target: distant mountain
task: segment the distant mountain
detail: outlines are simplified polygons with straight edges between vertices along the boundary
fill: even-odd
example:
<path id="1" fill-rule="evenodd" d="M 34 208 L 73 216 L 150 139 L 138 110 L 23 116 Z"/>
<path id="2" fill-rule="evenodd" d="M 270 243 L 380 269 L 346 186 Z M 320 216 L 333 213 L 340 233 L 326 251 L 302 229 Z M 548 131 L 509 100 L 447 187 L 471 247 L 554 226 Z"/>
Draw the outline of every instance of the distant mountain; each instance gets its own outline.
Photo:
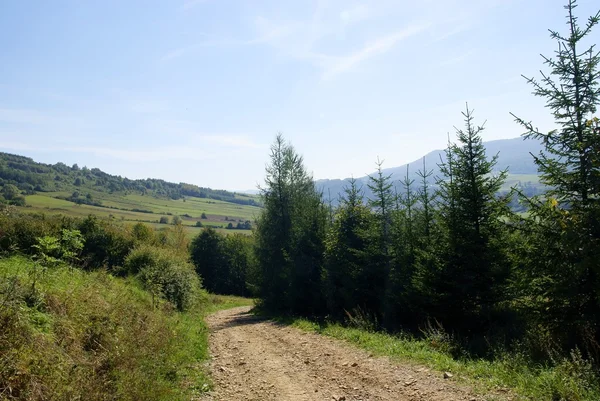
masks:
<path id="1" fill-rule="evenodd" d="M 513 139 L 499 140 L 484 142 L 488 158 L 498 154 L 498 163 L 495 170 L 500 171 L 506 168 L 509 172 L 506 190 L 509 186 L 519 183 L 535 187 L 539 186 L 537 168 L 530 153 L 538 154 L 542 148 L 541 144 L 533 140 L 524 140 L 520 138 Z M 408 166 L 409 178 L 419 180 L 417 172 L 422 169 L 425 161 L 426 169 L 434 171 L 430 179 L 433 184 L 440 173 L 438 164 L 445 160 L 444 150 L 435 150 L 412 162 L 398 167 L 386 168 L 382 171 L 387 175 L 391 175 L 391 178 L 399 193 L 401 186 L 399 182 L 406 176 Z M 349 178 L 345 179 L 324 179 L 316 181 L 317 188 L 322 191 L 325 199 L 331 199 L 335 205 L 339 196 L 349 184 Z M 370 198 L 371 194 L 367 186 L 369 180 L 368 176 L 356 178 L 357 184 L 361 186 L 365 196 Z M 417 187 L 418 182 L 414 182 Z"/>
<path id="2" fill-rule="evenodd" d="M 260 194 L 260 190 L 258 189 L 249 189 L 245 190 L 236 190 L 235 193 L 241 194 L 256 195 Z"/>

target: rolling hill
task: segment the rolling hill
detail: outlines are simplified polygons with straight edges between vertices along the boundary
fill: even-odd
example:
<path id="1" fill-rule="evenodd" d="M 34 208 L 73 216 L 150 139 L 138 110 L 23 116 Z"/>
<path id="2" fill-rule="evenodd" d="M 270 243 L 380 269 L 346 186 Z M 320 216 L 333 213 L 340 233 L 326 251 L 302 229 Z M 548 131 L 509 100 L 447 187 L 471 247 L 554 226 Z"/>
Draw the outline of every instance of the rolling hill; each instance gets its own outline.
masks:
<path id="1" fill-rule="evenodd" d="M 185 228 L 190 232 L 196 232 L 206 225 L 232 232 L 238 231 L 247 232 L 260 209 L 260 204 L 257 196 L 207 188 L 185 183 L 176 184 L 156 179 L 133 180 L 119 176 L 110 175 L 96 168 L 80 167 L 76 165 L 70 166 L 60 163 L 54 165 L 39 163 L 27 157 L 0 152 L 0 186 L 4 188 L 10 185 L 15 186 L 24 197 L 25 205 L 20 207 L 28 210 L 49 213 L 60 213 L 72 216 L 85 216 L 90 214 L 133 222 L 141 221 L 153 225 L 171 223 L 174 219 L 180 219 Z"/>

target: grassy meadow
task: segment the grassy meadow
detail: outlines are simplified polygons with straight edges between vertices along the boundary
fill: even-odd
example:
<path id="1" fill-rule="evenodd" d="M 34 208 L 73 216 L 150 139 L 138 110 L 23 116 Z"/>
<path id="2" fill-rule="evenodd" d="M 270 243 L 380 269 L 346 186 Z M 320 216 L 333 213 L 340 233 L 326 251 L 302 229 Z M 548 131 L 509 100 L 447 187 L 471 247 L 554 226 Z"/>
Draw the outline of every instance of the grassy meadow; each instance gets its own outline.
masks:
<path id="1" fill-rule="evenodd" d="M 63 199 L 69 196 L 70 192 L 41 192 L 34 195 L 26 196 L 26 206 L 22 210 L 41 212 L 48 214 L 63 214 L 75 217 L 83 217 L 91 214 L 106 218 L 112 218 L 127 222 L 143 222 L 156 228 L 160 228 L 166 225 L 158 223 L 161 217 L 167 217 L 170 223 L 173 216 L 179 216 L 184 227 L 191 236 L 201 232 L 201 227 L 195 226 L 199 220 L 204 226 L 211 226 L 222 232 L 229 233 L 239 232 L 249 234 L 250 230 L 225 229 L 230 222 L 235 226 L 239 222 L 254 221 L 260 210 L 258 206 L 243 205 L 205 198 L 188 197 L 176 200 L 156 197 L 148 195 L 116 193 L 112 194 L 98 191 L 89 191 L 94 200 L 101 202 L 103 206 L 95 206 L 84 204 L 79 204 Z M 253 197 L 249 195 L 235 195 L 242 197 Z M 201 219 L 202 213 L 206 215 L 206 219 Z"/>
<path id="2" fill-rule="evenodd" d="M 158 305 L 135 277 L 118 278 L 104 271 L 87 272 L 64 264 L 49 269 L 30 259 L 19 255 L 0 259 L 0 399 L 28 399 L 33 400 L 56 399 L 131 400 L 183 400 L 196 399 L 213 386 L 204 365 L 208 358 L 208 331 L 203 319 L 207 313 L 236 306 L 252 304 L 252 300 L 237 297 L 208 294 L 202 290 L 194 307 L 184 312 L 176 311 L 170 303 L 162 300 Z"/>

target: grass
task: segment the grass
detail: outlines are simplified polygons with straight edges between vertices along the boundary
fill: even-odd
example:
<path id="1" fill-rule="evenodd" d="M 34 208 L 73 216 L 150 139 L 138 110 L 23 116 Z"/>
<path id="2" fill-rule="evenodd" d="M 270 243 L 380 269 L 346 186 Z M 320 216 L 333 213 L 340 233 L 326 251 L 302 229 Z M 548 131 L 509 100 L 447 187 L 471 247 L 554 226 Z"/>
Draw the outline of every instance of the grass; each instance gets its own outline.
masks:
<path id="1" fill-rule="evenodd" d="M 246 306 L 254 306 L 255 302 L 253 299 L 235 296 L 213 294 L 209 294 L 208 299 L 208 305 L 206 311 L 207 314 L 213 313 L 222 310 L 229 309 L 237 307 Z"/>
<path id="2" fill-rule="evenodd" d="M 459 380 L 467 383 L 480 393 L 504 394 L 510 391 L 512 399 L 527 400 L 546 400 L 591 401 L 600 400 L 600 385 L 591 365 L 582 359 L 580 354 L 574 352 L 571 357 L 557 362 L 554 366 L 546 365 L 535 365 L 522 355 L 505 353 L 494 360 L 464 358 L 455 360 L 445 349 L 448 345 L 436 338 L 418 339 L 402 335 L 393 335 L 344 326 L 332 323 L 319 324 L 309 320 L 297 318 L 298 319 L 277 319 L 302 330 L 317 333 L 348 342 L 379 356 L 386 356 L 398 362 L 419 364 L 440 372 L 450 372 Z"/>
<path id="3" fill-rule="evenodd" d="M 200 302 L 188 312 L 178 312 L 166 301 L 156 306 L 151 297 L 134 278 L 116 278 L 103 271 L 87 272 L 67 266 L 44 268 L 25 257 L 14 256 L 0 259 L 0 399 L 24 399 L 33 400 L 56 399 L 119 400 L 189 400 L 210 389 L 211 383 L 204 365 L 208 357 L 208 331 L 203 319 L 207 312 L 252 303 L 244 298 L 209 295 L 203 292 Z"/>
<path id="4" fill-rule="evenodd" d="M 158 228 L 166 226 L 158 223 L 160 218 L 164 216 L 170 218 L 175 215 L 180 216 L 187 232 L 193 236 L 201 231 L 201 227 L 195 227 L 196 222 L 200 221 L 203 225 L 214 227 L 220 232 L 230 234 L 236 232 L 250 235 L 250 230 L 226 230 L 225 227 L 231 222 L 234 226 L 240 221 L 254 221 L 261 209 L 255 206 L 242 205 L 210 199 L 189 197 L 177 200 L 153 197 L 148 195 L 110 193 L 90 190 L 85 190 L 93 196 L 94 200 L 102 203 L 103 207 L 81 204 L 81 205 L 62 199 L 58 197 L 68 197 L 71 193 L 63 192 L 54 192 L 40 193 L 26 197 L 27 207 L 21 209 L 27 211 L 60 214 L 76 217 L 83 217 L 91 214 L 106 218 L 112 218 L 128 222 L 143 222 Z M 208 217 L 205 219 L 200 218 L 203 213 Z"/>

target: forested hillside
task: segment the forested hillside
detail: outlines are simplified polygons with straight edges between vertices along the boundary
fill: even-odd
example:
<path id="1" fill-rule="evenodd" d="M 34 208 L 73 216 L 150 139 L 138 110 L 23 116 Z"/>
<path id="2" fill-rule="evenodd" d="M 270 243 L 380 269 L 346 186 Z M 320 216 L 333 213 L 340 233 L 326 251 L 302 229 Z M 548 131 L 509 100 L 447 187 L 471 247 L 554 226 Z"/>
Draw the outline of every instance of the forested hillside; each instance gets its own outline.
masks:
<path id="1" fill-rule="evenodd" d="M 73 216 L 85 217 L 90 214 L 134 223 L 143 222 L 155 226 L 181 223 L 190 234 L 196 234 L 205 226 L 234 232 L 239 229 L 248 234 L 255 216 L 261 208 L 257 196 L 234 193 L 222 190 L 214 190 L 184 183 L 176 184 L 155 179 L 133 180 L 105 173 L 98 169 L 80 168 L 76 165 L 69 167 L 61 163 L 50 165 L 38 163 L 27 157 L 0 153 L 0 201 L 23 208 L 31 212 L 57 213 Z"/>
<path id="2" fill-rule="evenodd" d="M 216 190 L 183 183 L 176 184 L 157 179 L 141 179 L 133 180 L 119 176 L 110 175 L 96 168 L 80 167 L 76 164 L 70 167 L 61 162 L 53 165 L 38 163 L 29 158 L 0 152 L 0 185 L 13 184 L 26 193 L 44 192 L 79 191 L 92 190 L 109 193 L 126 192 L 167 198 L 176 200 L 186 197 L 196 197 L 228 202 L 244 205 L 258 206 L 255 199 L 223 190 Z M 81 203 L 86 203 L 90 200 L 80 199 Z"/>

